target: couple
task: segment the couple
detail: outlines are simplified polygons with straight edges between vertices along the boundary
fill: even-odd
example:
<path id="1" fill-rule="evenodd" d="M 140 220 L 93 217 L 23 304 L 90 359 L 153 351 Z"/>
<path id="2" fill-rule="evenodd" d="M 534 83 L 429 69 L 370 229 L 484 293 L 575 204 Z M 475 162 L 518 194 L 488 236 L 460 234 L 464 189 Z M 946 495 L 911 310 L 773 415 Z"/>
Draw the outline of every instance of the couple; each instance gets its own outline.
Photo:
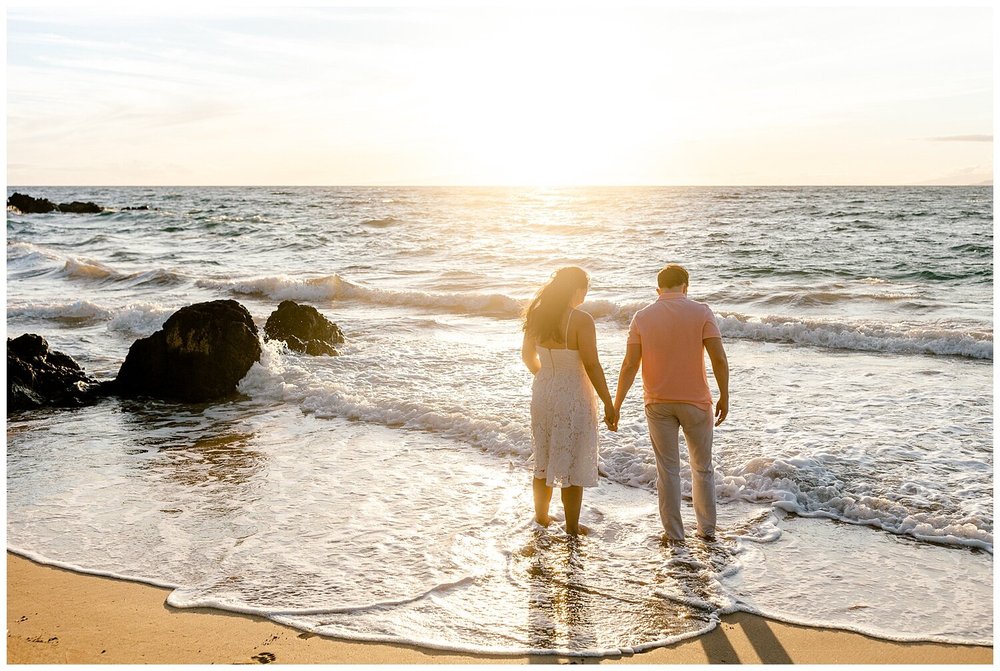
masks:
<path id="1" fill-rule="evenodd" d="M 714 539 L 716 523 L 714 472 L 711 454 L 713 427 L 723 423 L 728 413 L 728 362 L 715 318 L 709 306 L 687 299 L 689 273 L 681 266 L 671 263 L 657 275 L 657 300 L 636 313 L 630 324 L 626 354 L 620 370 L 616 396 L 613 403 L 598 356 L 595 325 L 591 315 L 579 309 L 589 289 L 589 275 L 579 267 L 561 267 L 539 291 L 526 310 L 521 358 L 535 377 L 532 388 L 531 423 L 535 465 L 533 483 L 535 521 L 544 526 L 550 525 L 549 508 L 553 487 L 560 487 L 567 532 L 572 535 L 586 534 L 588 529 L 579 523 L 584 488 L 598 485 L 597 411 L 595 390 L 604 404 L 604 423 L 616 432 L 621 407 L 641 365 L 646 419 L 656 460 L 659 510 L 666 540 L 679 541 L 685 537 L 679 506 L 681 499 L 677 429 L 683 429 L 689 453 L 698 536 Z M 708 351 L 720 394 L 713 419 L 712 402 L 704 364 L 704 350 Z"/>

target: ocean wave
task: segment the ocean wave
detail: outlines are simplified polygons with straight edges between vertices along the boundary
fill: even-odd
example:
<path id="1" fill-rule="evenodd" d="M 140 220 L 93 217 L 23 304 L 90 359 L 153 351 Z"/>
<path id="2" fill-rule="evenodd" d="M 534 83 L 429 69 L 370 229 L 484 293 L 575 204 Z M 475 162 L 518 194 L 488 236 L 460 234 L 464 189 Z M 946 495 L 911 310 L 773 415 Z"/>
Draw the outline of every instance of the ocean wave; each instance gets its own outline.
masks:
<path id="1" fill-rule="evenodd" d="M 965 252 L 972 254 L 979 254 L 991 257 L 993 252 L 993 246 L 971 243 L 954 245 L 948 248 L 950 251 Z"/>
<path id="2" fill-rule="evenodd" d="M 364 220 L 360 225 L 376 228 L 385 228 L 393 226 L 401 222 L 400 220 L 391 216 L 381 218 Z"/>
<path id="3" fill-rule="evenodd" d="M 186 278 L 179 273 L 161 268 L 155 268 L 150 270 L 131 273 L 122 272 L 95 260 L 70 257 L 65 261 L 61 274 L 65 277 L 72 279 L 119 282 L 132 286 L 154 285 L 159 286 L 172 286 L 185 282 Z"/>
<path id="4" fill-rule="evenodd" d="M 976 359 L 993 360 L 992 332 L 932 326 L 910 326 L 871 322 L 859 323 L 801 319 L 774 315 L 757 317 L 736 313 L 719 312 L 718 319 L 723 336 L 729 338 L 859 351 L 958 356 Z M 198 280 L 195 285 L 202 288 L 218 289 L 237 295 L 255 296 L 277 300 L 331 301 L 350 300 L 378 305 L 419 308 L 432 311 L 490 316 L 509 319 L 519 318 L 529 301 L 497 293 L 429 292 L 375 288 L 352 282 L 337 274 L 304 279 L 282 276 L 274 276 L 246 279 Z M 637 311 L 649 304 L 648 300 L 617 302 L 605 299 L 590 299 L 580 306 L 597 320 L 611 320 L 626 326 Z M 871 297 L 898 301 L 903 295 L 870 293 Z"/>
<path id="5" fill-rule="evenodd" d="M 992 278 L 993 273 L 992 269 L 992 265 L 976 270 L 971 270 L 967 272 L 949 272 L 929 270 L 915 270 L 897 273 L 891 276 L 895 279 L 928 281 L 931 282 L 945 282 L 969 280 L 975 278 Z"/>
<path id="6" fill-rule="evenodd" d="M 15 242 L 7 245 L 7 258 L 8 268 L 25 269 L 34 269 L 47 272 L 58 269 L 58 275 L 71 280 L 121 282 L 131 286 L 153 285 L 172 286 L 188 281 L 186 277 L 180 273 L 163 268 L 156 268 L 135 272 L 124 272 L 94 259 L 67 255 L 55 250 L 29 243 Z"/>
<path id="7" fill-rule="evenodd" d="M 839 283 L 809 290 L 787 290 L 777 289 L 765 290 L 739 287 L 721 289 L 704 295 L 702 299 L 711 304 L 722 302 L 730 305 L 753 303 L 760 305 L 798 307 L 828 306 L 863 301 L 898 303 L 923 297 L 918 289 L 907 287 L 896 290 L 890 290 L 888 281 L 866 278 L 863 282 L 865 287 L 852 287 Z"/>
<path id="8" fill-rule="evenodd" d="M 782 292 L 778 291 L 759 295 L 759 303 L 767 305 L 776 305 L 795 307 L 824 306 L 863 300 L 893 302 L 912 299 L 913 295 L 902 293 L 850 292 L 844 291 L 808 291 L 804 292 L 794 291 Z"/>
<path id="9" fill-rule="evenodd" d="M 601 299 L 586 300 L 579 308 L 590 314 L 596 319 L 609 319 L 625 325 L 629 324 L 636 312 L 649 305 L 649 301 L 633 301 L 622 303 Z"/>
<path id="10" fill-rule="evenodd" d="M 47 320 L 74 322 L 99 322 L 108 320 L 112 315 L 111 311 L 92 302 L 83 300 L 72 303 L 65 303 L 45 305 L 33 305 L 11 308 L 7 308 L 7 319 L 24 319 Z"/>
<path id="11" fill-rule="evenodd" d="M 130 335 L 149 335 L 161 328 L 164 322 L 176 309 L 148 303 L 130 304 L 124 307 L 115 309 L 105 307 L 89 301 L 84 300 L 71 303 L 61 303 L 12 307 L 7 310 L 7 319 L 43 320 L 79 324 L 95 324 L 107 321 L 107 331 L 124 333 Z"/>
<path id="12" fill-rule="evenodd" d="M 107 327 L 109 331 L 122 333 L 128 335 L 148 336 L 161 328 L 166 320 L 175 312 L 177 308 L 168 308 L 155 304 L 142 303 L 130 305 L 114 312 L 108 321 Z"/>
<path id="13" fill-rule="evenodd" d="M 55 251 L 42 246 L 24 242 L 8 242 L 6 259 L 8 268 L 28 268 L 42 266 L 49 266 L 65 261 L 66 257 Z"/>
<path id="14" fill-rule="evenodd" d="M 878 323 L 845 323 L 817 320 L 807 320 L 776 316 L 757 318 L 735 313 L 720 313 L 718 317 L 720 329 L 725 337 L 766 342 L 785 343 L 857 351 L 959 356 L 974 359 L 993 360 L 993 334 L 981 331 L 962 331 L 926 326 L 907 326 Z"/>
<path id="15" fill-rule="evenodd" d="M 757 317 L 737 313 L 719 312 L 717 318 L 722 334 L 726 338 L 868 352 L 954 356 L 976 359 L 993 360 L 993 331 L 942 327 L 944 326 L 889 324 L 878 322 L 840 322 L 820 319 L 812 320 L 773 315 Z M 627 325 L 637 311 L 649 303 L 645 301 L 634 301 L 620 304 L 604 300 L 587 301 L 580 307 L 599 319 L 611 319 Z"/>
<path id="16" fill-rule="evenodd" d="M 62 273 L 65 277 L 72 278 L 101 280 L 111 278 L 120 278 L 124 276 L 117 271 L 99 262 L 87 259 L 82 259 L 71 257 L 65 263 Z"/>
<path id="17" fill-rule="evenodd" d="M 818 460 L 809 458 L 778 459 L 759 457 L 745 463 L 731 475 L 724 476 L 716 488 L 720 495 L 752 502 L 771 502 L 774 507 L 805 517 L 822 517 L 859 525 L 871 526 L 894 534 L 910 536 L 925 542 L 973 547 L 993 552 L 992 521 L 972 516 L 960 519 L 945 514 L 917 509 L 903 500 L 903 496 L 875 495 L 851 491 L 847 485 Z M 915 488 L 904 483 L 901 487 L 902 492 Z"/>
<path id="18" fill-rule="evenodd" d="M 313 301 L 352 300 L 387 306 L 414 307 L 464 314 L 480 314 L 504 317 L 517 317 L 520 313 L 525 302 L 500 294 L 452 293 L 440 293 L 396 290 L 368 287 L 348 281 L 338 274 L 298 280 L 284 275 L 243 280 L 200 280 L 196 283 L 200 288 L 222 289 L 233 294 L 265 297 L 277 300 L 306 300 Z"/>

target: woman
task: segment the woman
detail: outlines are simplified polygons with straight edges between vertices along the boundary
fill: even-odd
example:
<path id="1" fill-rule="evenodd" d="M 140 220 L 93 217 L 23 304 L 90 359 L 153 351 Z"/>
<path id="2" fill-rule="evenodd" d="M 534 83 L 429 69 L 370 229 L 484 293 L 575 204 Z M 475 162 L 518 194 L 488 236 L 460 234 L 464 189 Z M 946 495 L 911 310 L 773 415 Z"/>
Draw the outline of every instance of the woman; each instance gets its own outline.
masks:
<path id="1" fill-rule="evenodd" d="M 584 487 L 596 486 L 598 473 L 597 424 L 597 408 L 595 390 L 604 404 L 604 420 L 610 430 L 616 430 L 617 418 L 597 352 L 594 320 L 589 313 L 576 309 L 583 303 L 589 287 L 589 276 L 578 266 L 558 269 L 536 295 L 525 312 L 522 359 L 535 378 L 532 385 L 531 423 L 535 464 L 533 483 L 535 522 L 546 527 L 552 522 L 548 513 L 553 487 L 560 487 L 566 519 L 566 532 L 572 535 L 586 534 L 588 529 L 579 524 Z"/>

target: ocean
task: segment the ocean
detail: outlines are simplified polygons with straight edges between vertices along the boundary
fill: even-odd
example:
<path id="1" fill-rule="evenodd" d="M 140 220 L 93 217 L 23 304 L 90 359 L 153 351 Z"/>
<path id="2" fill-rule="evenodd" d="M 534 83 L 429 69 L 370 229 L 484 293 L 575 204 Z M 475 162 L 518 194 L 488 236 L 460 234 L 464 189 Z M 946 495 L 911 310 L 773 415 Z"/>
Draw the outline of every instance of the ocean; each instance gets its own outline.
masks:
<path id="1" fill-rule="evenodd" d="M 384 188 L 380 187 L 16 187 L 16 191 L 58 202 L 93 201 L 110 209 L 101 214 L 23 214 L 7 211 L 7 337 L 36 332 L 99 378 L 113 378 L 133 341 L 155 332 L 176 309 L 197 302 L 231 297 L 246 306 L 260 327 L 284 298 L 315 306 L 344 331 L 339 357 L 309 357 L 268 342 L 231 401 L 199 405 L 111 398 L 80 409 L 43 409 L 7 417 L 7 549 L 48 564 L 171 587 L 168 604 L 257 614 L 317 634 L 466 651 L 598 655 L 642 650 L 708 632 L 726 612 L 747 611 L 794 623 L 845 629 L 893 640 L 993 644 L 993 204 L 991 187 Z M 721 538 L 668 547 L 659 542 L 654 463 L 637 383 L 626 400 L 618 433 L 600 430 L 600 486 L 585 491 L 582 520 L 593 532 L 580 540 L 532 524 L 529 403 L 531 376 L 520 361 L 520 311 L 555 268 L 579 264 L 592 275 L 583 309 L 595 316 L 600 357 L 613 390 L 632 314 L 655 298 L 655 273 L 669 261 L 689 268 L 691 298 L 709 303 L 718 317 L 731 367 L 731 408 L 714 441 Z M 682 477 L 687 498 L 691 485 L 685 456 Z M 685 499 L 684 520 L 693 532 L 693 513 Z"/>

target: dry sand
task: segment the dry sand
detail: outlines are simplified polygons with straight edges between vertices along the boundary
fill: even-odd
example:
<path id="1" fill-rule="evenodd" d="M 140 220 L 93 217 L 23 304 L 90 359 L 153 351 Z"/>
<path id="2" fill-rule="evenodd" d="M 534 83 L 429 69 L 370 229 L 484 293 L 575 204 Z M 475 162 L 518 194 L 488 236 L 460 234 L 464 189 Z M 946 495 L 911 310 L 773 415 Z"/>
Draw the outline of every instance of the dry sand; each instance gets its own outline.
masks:
<path id="1" fill-rule="evenodd" d="M 231 614 L 210 609 L 173 609 L 164 603 L 169 590 L 127 581 L 85 575 L 45 566 L 7 552 L 7 662 L 12 663 L 323 663 L 428 664 L 432 663 L 501 664 L 581 662 L 660 664 L 737 663 L 837 663 L 841 664 L 992 663 L 992 647 L 889 642 L 853 633 L 791 625 L 745 614 L 726 616 L 722 625 L 709 634 L 644 653 L 596 659 L 553 656 L 489 656 L 442 652 L 414 646 L 351 642 L 303 633 L 259 617 Z"/>

